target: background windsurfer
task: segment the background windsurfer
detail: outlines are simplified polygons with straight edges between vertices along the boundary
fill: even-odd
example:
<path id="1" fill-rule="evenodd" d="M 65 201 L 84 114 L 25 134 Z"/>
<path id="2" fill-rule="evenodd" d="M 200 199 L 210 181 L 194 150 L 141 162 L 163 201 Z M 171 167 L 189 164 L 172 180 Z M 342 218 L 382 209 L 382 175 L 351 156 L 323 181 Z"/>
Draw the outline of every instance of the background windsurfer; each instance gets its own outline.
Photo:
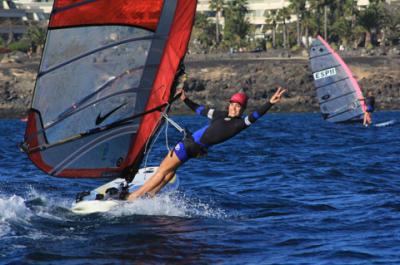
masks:
<path id="1" fill-rule="evenodd" d="M 263 105 L 246 117 L 241 118 L 247 104 L 247 95 L 243 93 L 236 93 L 230 99 L 228 111 L 219 111 L 212 108 L 208 108 L 203 105 L 199 105 L 190 100 L 186 95 L 184 89 L 179 89 L 176 94 L 181 93 L 180 99 L 189 107 L 198 114 L 207 117 L 212 120 L 210 124 L 198 130 L 184 139 L 175 146 L 174 150 L 170 151 L 161 163 L 156 173 L 140 188 L 130 194 L 126 199 L 133 200 L 144 195 L 154 196 L 166 183 L 173 178 L 177 169 L 190 158 L 197 157 L 204 155 L 210 146 L 226 141 L 248 127 L 267 112 L 272 106 L 280 101 L 286 90 L 279 86 L 277 90 L 271 98 Z"/>
<path id="2" fill-rule="evenodd" d="M 365 100 L 366 106 L 366 111 L 364 112 L 364 116 L 363 125 L 365 126 L 370 126 L 368 125 L 372 124 L 372 112 L 374 111 L 375 107 L 375 98 L 373 95 L 372 91 L 369 90 L 367 93 L 367 96 Z"/>

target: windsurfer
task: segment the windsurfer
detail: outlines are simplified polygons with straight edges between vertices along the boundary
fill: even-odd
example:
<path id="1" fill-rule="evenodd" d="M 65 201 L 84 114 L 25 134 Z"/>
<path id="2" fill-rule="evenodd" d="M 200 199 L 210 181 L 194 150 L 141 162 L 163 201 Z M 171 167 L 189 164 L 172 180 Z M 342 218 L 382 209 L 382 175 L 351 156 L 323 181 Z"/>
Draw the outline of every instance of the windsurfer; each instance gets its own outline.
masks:
<path id="1" fill-rule="evenodd" d="M 370 89 L 367 93 L 367 96 L 365 100 L 366 105 L 366 109 L 364 113 L 364 116 L 363 125 L 366 126 L 370 125 L 372 122 L 372 112 L 374 111 L 375 107 L 375 98 L 371 90 Z"/>
<path id="2" fill-rule="evenodd" d="M 246 107 L 248 98 L 245 93 L 236 93 L 231 97 L 229 102 L 228 111 L 219 111 L 212 108 L 206 108 L 205 106 L 196 104 L 187 97 L 183 89 L 179 89 L 176 93 L 181 93 L 180 99 L 189 107 L 198 114 L 207 117 L 212 120 L 210 124 L 198 130 L 184 139 L 175 146 L 174 150 L 170 151 L 161 163 L 156 173 L 140 188 L 130 194 L 126 199 L 133 200 L 144 195 L 154 196 L 157 192 L 173 178 L 177 169 L 190 158 L 198 157 L 204 155 L 210 146 L 226 141 L 248 127 L 267 112 L 272 106 L 280 101 L 286 90 L 279 86 L 277 90 L 271 98 L 264 104 L 251 114 L 243 118 L 242 115 Z"/>

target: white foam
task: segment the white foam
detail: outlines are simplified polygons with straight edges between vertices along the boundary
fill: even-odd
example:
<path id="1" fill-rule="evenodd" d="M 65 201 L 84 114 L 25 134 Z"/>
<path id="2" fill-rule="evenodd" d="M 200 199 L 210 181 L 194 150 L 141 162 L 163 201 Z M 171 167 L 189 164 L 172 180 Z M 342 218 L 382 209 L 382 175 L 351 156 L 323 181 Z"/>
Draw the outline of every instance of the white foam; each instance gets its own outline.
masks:
<path id="1" fill-rule="evenodd" d="M 34 208 L 35 215 L 45 218 L 49 219 L 58 220 L 63 220 L 66 218 L 59 216 L 55 215 L 51 213 L 54 208 L 58 208 L 59 207 L 67 209 L 70 207 L 71 201 L 69 200 L 63 200 L 57 197 L 58 198 L 50 197 L 50 198 L 45 194 L 40 193 L 35 190 L 34 188 L 30 188 L 28 195 L 28 200 L 34 200 L 38 199 L 43 203 L 40 205 L 35 205 Z"/>
<path id="2" fill-rule="evenodd" d="M 3 222 L 11 220 L 23 220 L 28 221 L 32 215 L 31 211 L 26 207 L 24 199 L 16 195 L 14 195 L 9 198 L 1 198 L 0 196 L 0 222 Z"/>
<path id="3" fill-rule="evenodd" d="M 32 215 L 31 211 L 27 208 L 23 199 L 24 198 L 14 195 L 9 198 L 0 197 L 0 237 L 9 234 L 11 229 L 9 224 L 12 222 L 19 222 L 28 223 Z"/>
<path id="4" fill-rule="evenodd" d="M 122 203 L 116 207 L 113 208 L 108 214 L 115 216 L 138 215 L 153 215 L 185 217 L 189 217 L 198 216 L 216 218 L 224 218 L 227 216 L 223 210 L 219 209 L 215 209 L 211 207 L 206 203 L 201 202 L 188 199 L 176 193 L 170 193 L 157 196 L 153 198 L 142 198 L 135 201 Z"/>

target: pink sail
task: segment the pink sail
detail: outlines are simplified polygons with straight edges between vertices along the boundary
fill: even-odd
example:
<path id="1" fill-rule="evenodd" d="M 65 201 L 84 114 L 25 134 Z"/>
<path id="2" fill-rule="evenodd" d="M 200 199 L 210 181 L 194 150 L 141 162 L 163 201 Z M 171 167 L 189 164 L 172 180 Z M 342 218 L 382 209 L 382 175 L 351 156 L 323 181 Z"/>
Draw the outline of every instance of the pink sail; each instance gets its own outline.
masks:
<path id="1" fill-rule="evenodd" d="M 326 120 L 332 122 L 349 122 L 361 120 L 366 107 L 363 95 L 359 85 L 348 67 L 341 57 L 336 53 L 322 37 L 318 36 L 313 42 L 310 49 L 310 65 L 313 75 L 314 83 L 318 100 L 320 105 L 322 117 Z"/>

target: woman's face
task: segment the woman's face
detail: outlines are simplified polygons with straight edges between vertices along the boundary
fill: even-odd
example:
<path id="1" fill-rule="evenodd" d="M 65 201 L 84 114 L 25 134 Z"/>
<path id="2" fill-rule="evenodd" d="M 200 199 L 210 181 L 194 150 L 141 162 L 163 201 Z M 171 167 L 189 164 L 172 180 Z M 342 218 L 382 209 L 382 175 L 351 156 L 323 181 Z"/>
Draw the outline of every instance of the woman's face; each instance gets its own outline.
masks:
<path id="1" fill-rule="evenodd" d="M 229 105 L 228 110 L 228 116 L 231 117 L 237 117 L 241 116 L 242 112 L 242 107 L 239 103 L 233 102 L 232 101 Z"/>

